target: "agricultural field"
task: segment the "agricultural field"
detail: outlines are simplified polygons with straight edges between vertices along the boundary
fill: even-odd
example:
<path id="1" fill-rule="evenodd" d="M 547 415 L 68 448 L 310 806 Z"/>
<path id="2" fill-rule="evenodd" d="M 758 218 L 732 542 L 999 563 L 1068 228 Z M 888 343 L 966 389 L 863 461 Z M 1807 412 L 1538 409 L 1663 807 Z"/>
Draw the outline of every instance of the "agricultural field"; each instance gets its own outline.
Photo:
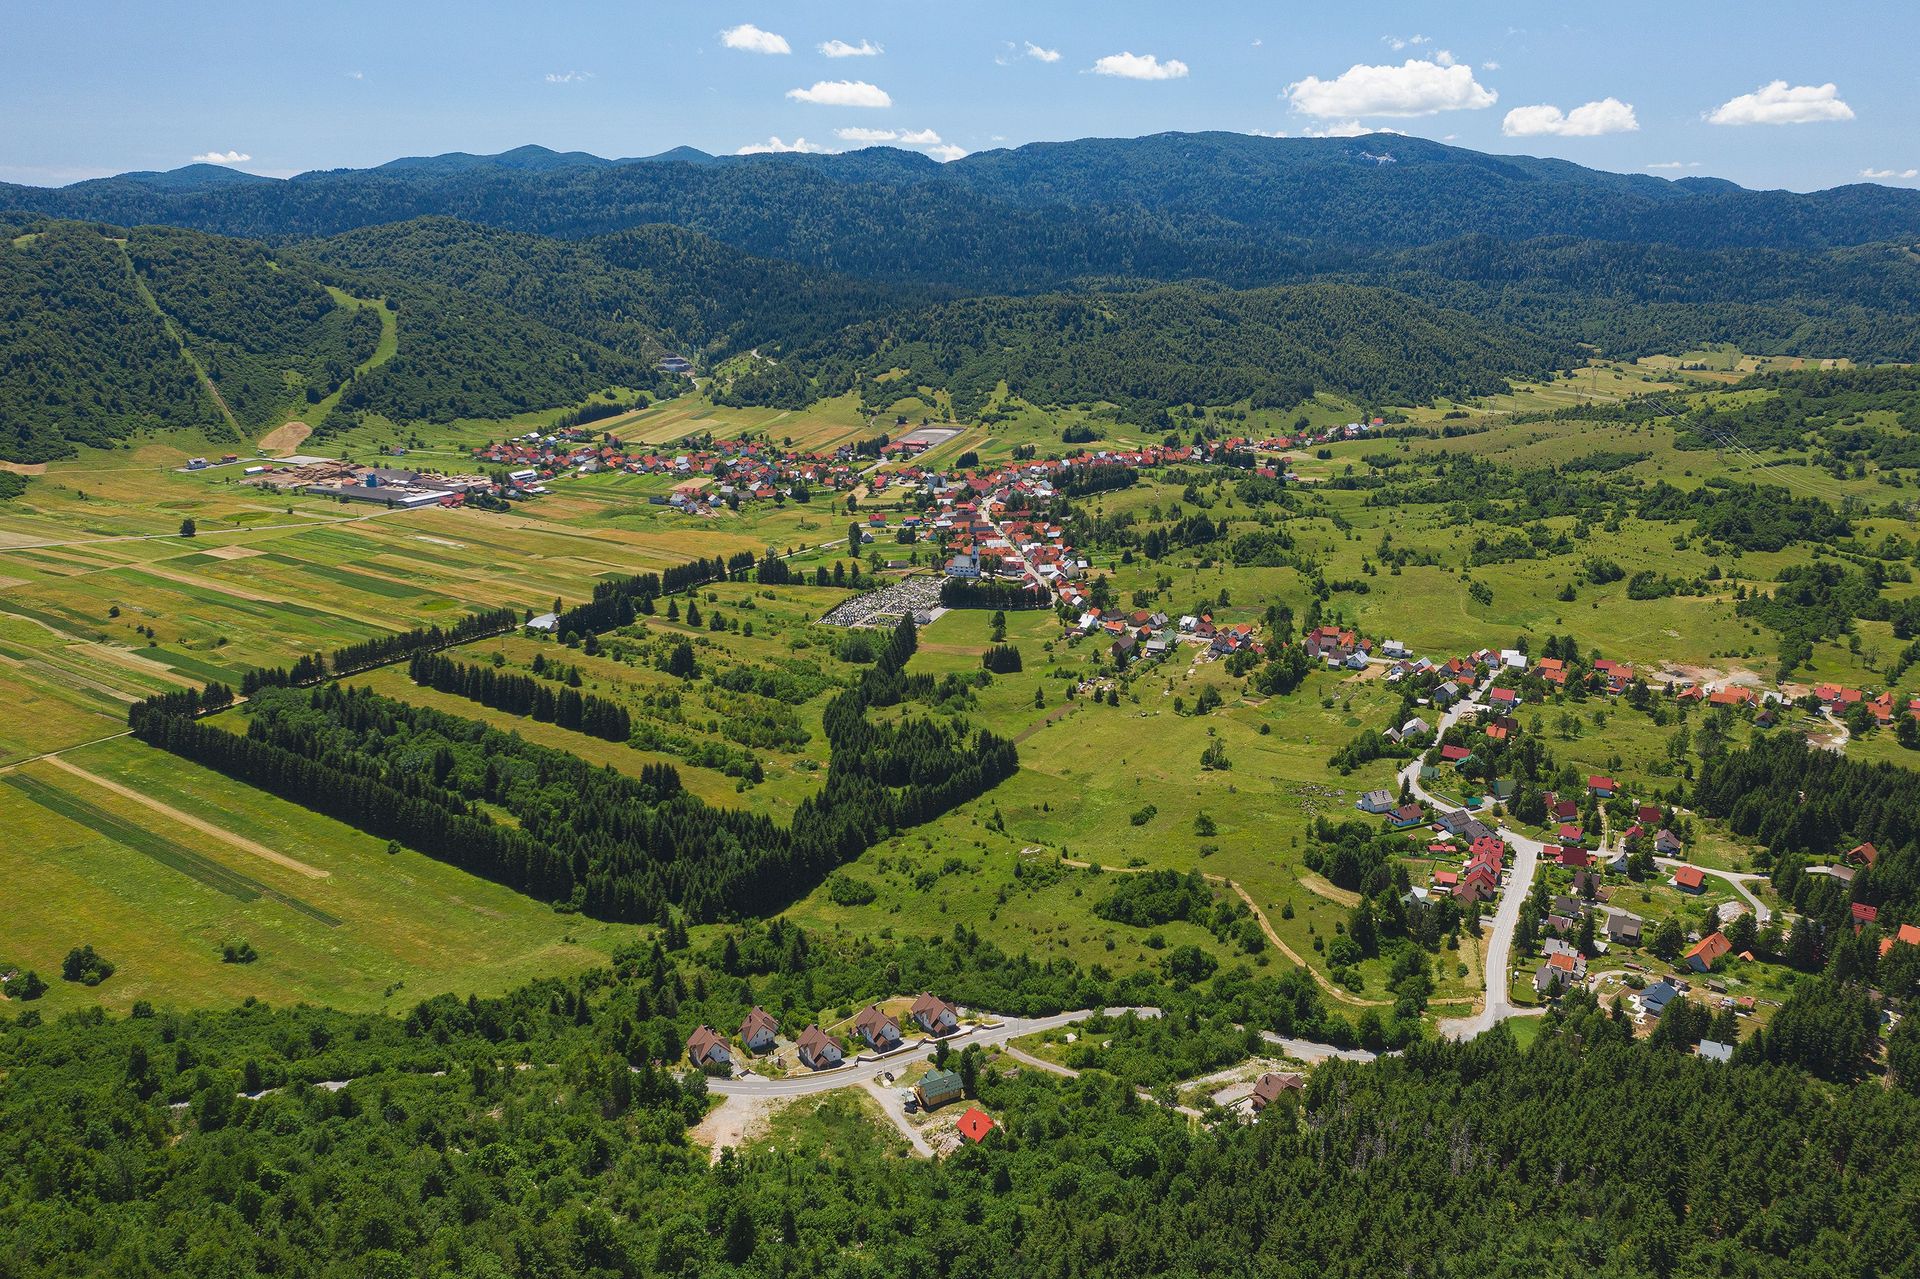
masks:
<path id="1" fill-rule="evenodd" d="M 55 463 L 0 510 L 0 694 L 25 711 L 0 727 L 0 800 L 56 852 L 8 868 L 72 910 L 4 956 L 49 968 L 80 931 L 122 968 L 101 994 L 58 983 L 56 1000 L 131 1003 L 173 970 L 196 1001 L 250 994 L 376 1008 L 441 989 L 503 989 L 528 976 L 602 963 L 624 930 L 560 912 L 123 739 L 127 707 L 145 697 L 502 605 L 530 614 L 586 600 L 596 582 L 709 557 L 778 550 L 800 574 L 845 562 L 848 509 L 836 501 L 757 503 L 696 518 L 648 501 L 670 488 L 668 477 L 605 474 L 557 479 L 546 497 L 499 515 L 472 510 L 375 511 L 240 486 L 232 469 L 175 471 L 188 452 L 221 452 L 222 443 L 177 436 Z M 1336 978 L 1326 956 L 1358 899 L 1306 866 L 1316 822 L 1349 820 L 1360 792 L 1391 784 L 1400 759 L 1376 759 L 1343 774 L 1329 760 L 1363 732 L 1392 726 L 1404 702 L 1380 671 L 1312 673 L 1290 694 L 1265 697 L 1198 645 L 1179 644 L 1163 662 L 1116 671 L 1102 638 L 1069 636 L 1053 611 L 1012 612 L 998 637 L 989 610 L 955 610 L 926 627 L 907 670 L 939 684 L 933 715 L 990 729 L 1018 745 L 1019 771 L 990 792 L 918 827 L 884 834 L 821 884 L 796 886 L 786 918 L 830 937 L 943 937 L 960 927 L 1012 953 L 1163 975 L 1172 951 L 1273 971 L 1306 963 L 1332 1006 L 1350 1014 L 1392 1005 L 1388 959 L 1364 958 Z M 1437 477 L 1461 458 L 1525 473 L 1553 466 L 1693 490 L 1720 481 L 1783 483 L 1791 494 L 1864 502 L 1857 543 L 1912 544 L 1911 528 L 1876 475 L 1839 478 L 1812 464 L 1675 449 L 1669 425 L 1526 420 L 1544 410 L 1647 393 L 1719 394 L 1703 370 L 1600 364 L 1560 383 L 1519 387 L 1503 401 L 1428 407 L 1399 417 L 1472 433 L 1336 443 L 1292 455 L 1303 482 L 1281 507 L 1253 504 L 1218 470 L 1148 472 L 1131 486 L 1074 501 L 1075 538 L 1117 605 L 1268 628 L 1274 615 L 1337 621 L 1436 657 L 1560 637 L 1651 673 L 1771 687 L 1780 637 L 1736 609 L 1741 597 L 1828 556 L 1813 543 L 1750 550 L 1699 536 L 1689 521 L 1549 515 L 1526 522 L 1544 549 L 1488 554 L 1516 525 L 1453 500 L 1380 504 L 1364 479 Z M 859 587 L 706 585 L 588 647 L 518 632 L 464 644 L 447 656 L 503 674 L 562 680 L 631 714 L 634 738 L 615 743 L 413 684 L 403 663 L 351 676 L 351 685 L 497 727 L 630 776 L 670 763 L 701 802 L 787 821 L 827 774 L 823 707 L 872 660 L 818 620 Z M 1697 768 L 1704 715 L 1596 698 L 1523 705 L 1519 724 L 1574 770 L 1615 774 L 1637 795 L 1678 797 Z M 696 392 L 603 423 L 618 439 L 666 446 L 695 435 L 754 435 L 817 450 L 945 419 L 938 398 L 867 415 L 851 397 L 795 413 L 715 407 Z M 1094 448 L 1136 447 L 1165 433 L 1122 424 L 1109 406 L 1040 408 L 1001 394 L 988 415 L 915 459 L 920 467 L 1058 453 L 1063 430 L 1094 433 Z M 1260 924 L 1262 944 L 1180 918 L 1142 928 L 1099 915 L 1124 875 L 1199 871 L 1216 906 Z M 461 467 L 475 444 L 550 425 L 551 415 L 403 430 L 374 419 L 306 448 L 367 454 L 404 442 L 415 465 Z M 1901 646 L 1886 622 L 1861 620 L 1848 638 L 1815 641 L 1793 679 L 1875 686 Z M 1353 421 L 1360 406 L 1323 396 L 1290 412 L 1203 412 L 1175 422 L 1255 436 Z M 1470 933 L 1432 956 L 1434 1014 L 1471 1009 L 1484 985 L 1484 943 Z M 1688 853 L 1705 865 L 1746 870 L 1755 850 L 1702 821 Z M 1139 555 L 1139 538 L 1202 514 L 1218 527 L 1211 543 Z M 1291 545 L 1279 562 L 1236 562 L 1234 539 L 1281 528 Z M 1920 763 L 1883 730 L 1850 745 L 1861 758 Z M 1643 572 L 1691 581 L 1688 590 L 1631 599 L 1628 584 Z M 787 674 L 778 697 L 721 687 L 740 672 Z M 1021 670 L 987 677 L 981 658 L 997 642 L 1019 650 Z M 885 537 L 864 550 L 869 575 L 884 557 L 937 559 Z M 219 946 L 241 936 L 260 952 L 253 964 L 220 963 Z M 1722 717 L 1716 739 L 1737 748 L 1752 737 L 1745 719 Z M 1779 731 L 1817 735 L 1832 725 L 1794 710 Z M 698 668 L 690 678 L 663 669 L 683 641 Z M 1402 861 L 1415 884 L 1435 868 L 1412 844 Z M 899 486 L 860 510 L 913 509 Z M 318 877 L 247 850 L 273 848 Z M 1598 558 L 1618 571 L 1596 581 L 1585 566 Z M 242 710 L 214 721 L 244 731 Z"/>

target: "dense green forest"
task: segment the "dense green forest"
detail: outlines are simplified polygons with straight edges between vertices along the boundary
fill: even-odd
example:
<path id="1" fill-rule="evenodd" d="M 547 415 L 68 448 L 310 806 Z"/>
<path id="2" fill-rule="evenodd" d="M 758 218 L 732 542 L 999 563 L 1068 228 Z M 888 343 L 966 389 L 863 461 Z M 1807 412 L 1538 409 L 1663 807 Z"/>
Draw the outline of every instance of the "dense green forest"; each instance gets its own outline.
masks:
<path id="1" fill-rule="evenodd" d="M 268 425 L 275 412 L 291 404 L 316 403 L 349 379 L 356 366 L 372 358 L 380 337 L 381 321 L 370 309 L 341 307 L 308 273 L 275 260 L 263 244 L 159 227 L 140 227 L 128 232 L 125 250 L 160 309 L 180 328 L 190 349 L 240 424 L 251 429 Z"/>
<path id="2" fill-rule="evenodd" d="M 0 457 L 31 462 L 69 455 L 75 445 L 109 446 L 140 430 L 193 426 L 225 432 L 225 417 L 199 381 L 197 363 L 243 430 L 258 430 L 286 415 L 315 416 L 308 410 L 339 388 L 344 410 L 376 412 L 400 421 L 493 417 L 571 404 L 609 386 L 650 387 L 661 382 L 650 353 L 614 351 L 583 332 L 559 330 L 500 301 L 392 272 L 371 283 L 326 264 L 275 253 L 255 242 L 159 227 L 119 228 L 15 219 L 18 232 L 0 256 Z M 399 347 L 391 360 L 355 375 L 376 351 L 382 323 L 373 307 L 337 304 L 322 282 L 394 310 Z"/>
<path id="3" fill-rule="evenodd" d="M 99 229 L 78 224 L 29 224 L 0 249 L 0 400 L 0 457 L 32 463 L 66 455 L 75 443 L 108 446 L 134 430 L 170 426 L 219 427 L 221 419 L 163 319 L 145 299 L 124 252 Z"/>
<path id="4" fill-rule="evenodd" d="M 1243 292 L 1178 284 L 1133 292 L 960 300 L 853 326 L 825 340 L 791 350 L 780 363 L 759 363 L 716 392 L 722 400 L 790 406 L 859 386 L 864 401 L 883 407 L 923 385 L 950 390 L 959 416 L 977 416 L 1001 381 L 1027 401 L 1048 405 L 1113 401 L 1138 420 L 1167 405 L 1249 402 L 1255 407 L 1290 407 L 1323 390 L 1374 403 L 1411 403 L 1504 390 L 1507 378 L 1540 375 L 1571 358 L 1570 351 L 1376 288 L 1309 284 Z M 880 384 L 872 379 L 896 368 L 907 375 Z"/>
<path id="5" fill-rule="evenodd" d="M 668 226 L 643 226 L 587 241 L 566 241 L 443 218 L 421 218 L 300 245 L 296 256 L 387 289 L 425 282 L 484 298 L 562 331 L 587 338 L 626 357 L 651 361 L 670 351 L 723 355 L 762 345 L 817 340 L 885 305 L 914 297 L 914 292 L 856 281 L 781 261 L 752 257 L 695 232 Z"/>
<path id="6" fill-rule="evenodd" d="M 1633 1044 L 1624 1021 L 1571 997 L 1524 1052 L 1502 1027 L 1465 1046 L 1426 1042 L 1371 1065 L 1330 1062 L 1255 1125 L 1196 1125 L 1134 1093 L 1132 1064 L 1217 1050 L 1221 1030 L 1151 980 L 1119 990 L 1059 960 L 1042 969 L 969 937 L 831 946 L 777 923 L 733 933 L 698 952 L 636 947 L 584 979 L 542 982 L 500 999 L 428 999 L 403 1019 L 256 1005 L 188 1016 L 140 1006 L 124 1020 L 86 1011 L 43 1026 L 31 1008 L 0 1033 L 0 1235 L 9 1275 L 333 1276 L 668 1275 L 1263 1275 L 1846 1276 L 1902 1273 L 1920 1249 L 1911 1203 L 1919 1192 L 1920 1099 L 1906 1086 L 1820 1084 L 1789 1064 L 1708 1064 L 1674 1043 Z M 752 1002 L 801 1016 L 887 990 L 931 987 L 973 1002 L 1004 986 L 1035 1010 L 1130 997 L 1167 1001 L 1162 1023 L 1101 1022 L 1119 1078 L 1098 1067 L 1074 1082 L 957 1054 L 965 1087 L 1001 1124 L 984 1143 L 937 1162 L 893 1158 L 862 1129 L 825 1151 L 728 1154 L 714 1167 L 686 1133 L 705 1108 L 703 1076 L 667 1072 L 695 1024 L 729 1026 Z M 1256 1024 L 1317 995 L 1310 981 L 1256 980 L 1241 966 L 1208 982 L 1206 1005 Z M 858 1125 L 842 1101 L 826 1100 L 823 1121 Z"/>

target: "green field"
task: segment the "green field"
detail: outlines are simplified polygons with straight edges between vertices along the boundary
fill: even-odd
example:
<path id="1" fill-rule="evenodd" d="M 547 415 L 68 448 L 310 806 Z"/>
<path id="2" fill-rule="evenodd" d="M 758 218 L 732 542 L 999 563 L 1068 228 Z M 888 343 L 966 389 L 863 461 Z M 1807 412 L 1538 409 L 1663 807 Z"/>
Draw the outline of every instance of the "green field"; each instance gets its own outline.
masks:
<path id="1" fill-rule="evenodd" d="M 438 990 L 503 989 L 527 977 L 600 963 L 624 930 L 566 915 L 119 738 L 127 706 L 147 696 L 491 606 L 538 611 L 587 598 L 597 579 L 773 546 L 806 572 L 846 556 L 844 503 L 763 503 L 698 519 L 648 502 L 670 479 L 616 474 L 568 477 L 506 515 L 465 510 L 373 511 L 241 486 L 230 469 L 174 470 L 220 443 L 164 436 L 54 464 L 0 514 L 0 695 L 14 711 L 0 726 L 0 802 L 33 836 L 3 869 L 13 892 L 60 909 L 32 912 L 7 958 L 53 972 L 68 947 L 90 941 L 122 969 L 98 991 L 54 984 L 53 1005 L 152 998 L 215 1004 L 246 994 L 376 1008 Z M 1398 416 L 1473 429 L 1448 438 L 1354 441 L 1293 453 L 1303 484 L 1285 512 L 1250 510 L 1218 474 L 1163 474 L 1078 502 L 1087 552 L 1118 604 L 1262 625 L 1270 605 L 1339 619 L 1437 658 L 1559 634 L 1648 672 L 1771 683 L 1779 637 L 1735 611 L 1736 596 L 1816 560 L 1816 547 L 1744 552 L 1694 535 L 1688 521 L 1543 519 L 1536 532 L 1572 548 L 1507 558 L 1480 553 L 1510 527 L 1447 502 L 1382 505 L 1351 479 L 1390 470 L 1426 475 L 1466 456 L 1528 471 L 1616 452 L 1622 474 L 1687 490 L 1718 480 L 1784 482 L 1792 493 L 1866 502 L 1858 536 L 1912 546 L 1909 529 L 1875 474 L 1839 478 L 1805 461 L 1675 450 L 1671 427 L 1508 419 L 1636 394 L 1723 395 L 1725 373 L 1610 363 L 1470 406 L 1429 405 Z M 1067 637 L 1052 613 L 1009 617 L 1024 664 L 935 708 L 1016 739 L 1022 768 L 990 794 L 917 829 L 884 835 L 840 873 L 873 893 L 863 905 L 840 904 L 829 885 L 796 885 L 790 918 L 827 934 L 945 936 L 961 925 L 1011 951 L 1127 971 L 1157 968 L 1179 946 L 1267 968 L 1292 962 L 1270 943 L 1251 956 L 1193 923 L 1133 929 L 1094 914 L 1122 871 L 1199 869 L 1219 900 L 1246 900 L 1348 1011 L 1390 1003 L 1384 958 L 1355 965 L 1351 989 L 1333 989 L 1323 955 L 1354 901 L 1304 864 L 1311 824 L 1350 817 L 1357 794 L 1390 782 L 1398 762 L 1381 759 L 1343 777 L 1327 761 L 1363 729 L 1386 727 L 1401 698 L 1383 679 L 1317 671 L 1292 695 L 1262 700 L 1194 645 L 1121 676 L 1118 707 L 1066 696 L 1080 679 L 1114 682 L 1104 639 Z M 607 742 L 413 686 L 400 666 L 354 677 L 379 692 L 487 722 L 624 772 L 671 762 L 700 799 L 787 817 L 823 780 L 823 704 L 860 671 L 837 653 L 844 634 L 816 622 L 854 588 L 728 584 L 701 589 L 702 626 L 650 616 L 591 655 L 550 640 L 508 635 L 457 649 L 458 659 L 529 674 L 536 657 L 578 668 L 584 691 L 622 703 L 644 727 L 632 744 Z M 1521 708 L 1520 725 L 1576 770 L 1613 772 L 1638 795 L 1680 795 L 1698 758 L 1673 713 L 1596 699 Z M 750 435 L 822 450 L 946 417 L 938 397 L 869 417 L 850 396 L 798 412 L 721 408 L 695 393 L 608 421 L 621 440 L 667 446 L 695 434 Z M 1161 439 L 1101 406 L 1036 407 L 1000 394 L 988 424 L 969 423 L 916 464 L 1054 453 L 1067 426 L 1090 428 L 1112 447 Z M 372 419 L 306 450 L 361 455 L 401 441 L 424 463 L 458 467 L 474 444 L 549 424 L 551 414 L 406 428 Z M 1794 678 L 1876 687 L 1901 646 L 1885 622 L 1860 621 L 1850 642 L 1821 640 Z M 992 637 L 987 613 L 959 611 L 925 629 L 910 672 L 972 678 Z M 1093 530 L 1164 528 L 1197 511 L 1227 526 L 1221 542 L 1148 560 Z M 1253 437 L 1358 417 L 1358 406 L 1324 397 L 1294 410 L 1179 419 Z M 1469 1005 L 1482 984 L 1480 947 L 1471 940 L 1434 957 L 1435 1012 Z M 1630 600 L 1625 580 L 1593 585 L 1581 566 L 1598 555 L 1622 569 L 1712 580 L 1702 592 Z M 808 692 L 778 706 L 718 689 L 714 674 L 775 667 L 801 673 Z M 1288 567 L 1237 566 L 1223 548 L 1279 518 L 1294 546 Z M 1747 868 L 1755 850 L 1703 823 L 1689 854 L 1710 866 Z M 61 761 L 218 827 L 227 840 L 71 773 Z M 1855 738 L 1858 756 L 1920 767 L 1884 730 Z M 659 669 L 676 641 L 693 644 L 701 674 L 685 686 Z M 242 935 L 261 953 L 251 966 L 219 963 L 219 943 Z M 245 851 L 250 840 L 326 874 L 312 878 Z M 886 542 L 867 548 L 870 560 L 935 554 Z M 897 487 L 871 507 L 904 510 L 911 496 Z M 1217 743 L 1231 767 L 1202 769 L 1201 753 Z M 1193 713 L 1204 688 L 1222 698 L 1210 715 Z M 1433 866 L 1410 854 L 1409 878 L 1423 883 Z M 1825 729 L 1796 711 L 1783 732 Z"/>

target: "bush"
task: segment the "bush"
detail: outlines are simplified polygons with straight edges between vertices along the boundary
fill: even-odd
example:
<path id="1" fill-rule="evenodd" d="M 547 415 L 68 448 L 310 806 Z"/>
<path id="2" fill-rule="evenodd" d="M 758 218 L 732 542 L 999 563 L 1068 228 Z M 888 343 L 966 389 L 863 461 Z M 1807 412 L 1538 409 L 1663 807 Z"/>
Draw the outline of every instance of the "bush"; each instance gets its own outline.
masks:
<path id="1" fill-rule="evenodd" d="M 113 964 L 100 955 L 89 944 L 70 951 L 63 962 L 62 975 L 64 979 L 91 987 L 96 986 L 113 975 L 115 969 Z"/>
<path id="2" fill-rule="evenodd" d="M 230 939 L 222 944 L 222 962 L 233 964 L 243 964 L 255 962 L 259 956 L 248 940 L 243 939 Z"/>
<path id="3" fill-rule="evenodd" d="M 859 906 L 869 904 L 877 898 L 877 891 L 871 884 L 843 874 L 835 874 L 829 878 L 827 885 L 829 899 L 838 906 Z"/>

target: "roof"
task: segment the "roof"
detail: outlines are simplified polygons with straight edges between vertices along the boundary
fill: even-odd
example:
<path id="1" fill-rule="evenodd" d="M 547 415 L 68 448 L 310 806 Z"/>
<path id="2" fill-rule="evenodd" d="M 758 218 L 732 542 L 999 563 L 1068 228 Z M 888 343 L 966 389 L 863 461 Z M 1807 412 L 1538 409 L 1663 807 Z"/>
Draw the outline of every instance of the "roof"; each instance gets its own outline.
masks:
<path id="1" fill-rule="evenodd" d="M 1673 878 L 1676 885 L 1686 888 L 1698 888 L 1704 885 L 1704 873 L 1698 866 L 1679 866 L 1675 871 Z"/>
<path id="2" fill-rule="evenodd" d="M 1256 1110 L 1275 1100 L 1286 1090 L 1301 1090 L 1304 1086 L 1304 1077 L 1297 1073 L 1280 1073 L 1268 1072 L 1261 1075 L 1256 1081 L 1251 1096 Z"/>
<path id="3" fill-rule="evenodd" d="M 969 1107 L 967 1111 L 960 1116 L 956 1126 L 962 1136 L 973 1142 L 980 1142 L 997 1125 L 995 1120 L 976 1107 Z"/>
<path id="4" fill-rule="evenodd" d="M 725 1041 L 709 1026 L 701 1025 L 688 1036 L 687 1045 L 690 1054 L 697 1058 L 705 1058 L 715 1047 L 725 1049 Z"/>
<path id="5" fill-rule="evenodd" d="M 876 1032 L 889 1028 L 897 1032 L 898 1023 L 881 1009 L 876 1003 L 866 1007 L 853 1017 L 852 1024 L 857 1031 L 865 1032 L 871 1029 Z"/>
<path id="6" fill-rule="evenodd" d="M 755 1006 L 742 1021 L 740 1028 L 740 1034 L 743 1039 L 749 1039 L 762 1030 L 769 1034 L 777 1032 L 778 1024 L 776 1019 L 759 1006 Z"/>
<path id="7" fill-rule="evenodd" d="M 910 1010 L 911 1015 L 918 1017 L 923 1015 L 936 1016 L 942 1011 L 953 1012 L 957 1011 L 953 1004 L 930 993 L 923 993 L 914 1000 Z"/>
<path id="8" fill-rule="evenodd" d="M 1708 967 L 1731 951 L 1730 943 L 1723 934 L 1716 931 L 1707 935 L 1684 953 L 1684 957 L 1690 960 L 1698 958 Z"/>
<path id="9" fill-rule="evenodd" d="M 950 1070 L 933 1069 L 919 1083 L 920 1090 L 927 1095 L 959 1094 L 963 1089 L 963 1080 L 959 1074 Z"/>
<path id="10" fill-rule="evenodd" d="M 830 1048 L 838 1050 L 838 1042 L 829 1036 L 816 1024 L 812 1024 L 802 1031 L 796 1042 L 798 1049 L 809 1056 L 817 1055 L 822 1050 Z"/>

